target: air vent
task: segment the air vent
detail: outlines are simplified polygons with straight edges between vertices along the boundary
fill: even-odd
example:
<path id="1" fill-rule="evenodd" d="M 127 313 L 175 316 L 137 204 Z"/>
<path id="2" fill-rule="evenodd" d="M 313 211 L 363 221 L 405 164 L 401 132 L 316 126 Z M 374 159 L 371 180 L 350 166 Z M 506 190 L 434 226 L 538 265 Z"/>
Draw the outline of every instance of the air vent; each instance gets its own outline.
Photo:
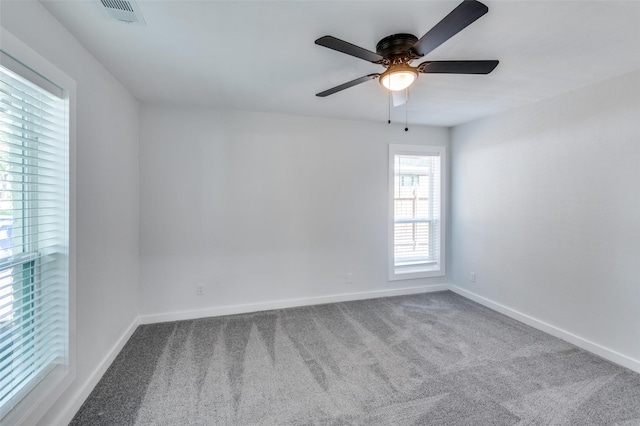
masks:
<path id="1" fill-rule="evenodd" d="M 146 24 L 138 6 L 133 0 L 98 0 L 97 2 L 100 8 L 110 19 L 131 23 L 143 25 Z"/>

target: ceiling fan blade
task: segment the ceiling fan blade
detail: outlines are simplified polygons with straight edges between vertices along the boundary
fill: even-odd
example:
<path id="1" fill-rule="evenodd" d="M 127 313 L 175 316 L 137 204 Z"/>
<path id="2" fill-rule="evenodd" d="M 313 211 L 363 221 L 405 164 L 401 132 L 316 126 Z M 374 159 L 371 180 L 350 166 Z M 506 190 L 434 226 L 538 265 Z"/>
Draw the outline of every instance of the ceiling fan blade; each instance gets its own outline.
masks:
<path id="1" fill-rule="evenodd" d="M 364 76 L 335 87 L 322 92 L 315 94 L 319 97 L 324 97 L 354 86 L 379 77 L 380 74 L 369 74 L 371 75 Z"/>
<path id="2" fill-rule="evenodd" d="M 392 98 L 393 102 L 393 106 L 396 107 L 405 104 L 408 100 L 408 94 L 406 90 L 401 90 L 397 91 L 391 91 Z"/>
<path id="3" fill-rule="evenodd" d="M 337 38 L 328 35 L 320 38 L 315 41 L 315 44 L 335 50 L 373 63 L 378 63 L 382 61 L 383 57 L 375 53 Z"/>
<path id="4" fill-rule="evenodd" d="M 423 56 L 434 50 L 443 43 L 479 18 L 488 12 L 488 7 L 476 0 L 465 0 L 415 43 L 412 49 L 418 55 Z"/>
<path id="5" fill-rule="evenodd" d="M 442 73 L 465 74 L 487 74 L 495 69 L 499 62 L 498 60 L 462 60 L 460 61 L 427 61 L 420 64 L 417 68 L 422 73 Z"/>

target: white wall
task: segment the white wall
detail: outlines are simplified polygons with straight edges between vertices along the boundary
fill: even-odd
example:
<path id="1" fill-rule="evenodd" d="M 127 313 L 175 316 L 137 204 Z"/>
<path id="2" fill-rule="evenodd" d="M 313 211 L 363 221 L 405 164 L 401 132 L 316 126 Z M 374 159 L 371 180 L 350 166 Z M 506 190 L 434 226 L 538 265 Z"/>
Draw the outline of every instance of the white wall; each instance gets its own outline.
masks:
<path id="1" fill-rule="evenodd" d="M 446 278 L 387 282 L 387 209 L 388 143 L 447 145 L 449 136 L 446 128 L 412 127 L 408 133 L 398 124 L 347 121 L 246 112 L 224 112 L 208 109 L 179 109 L 142 105 L 141 110 L 141 156 L 140 173 L 141 313 L 153 321 L 225 312 L 224 306 L 252 305 L 235 311 L 281 306 L 283 300 L 318 298 L 353 293 L 384 291 L 446 282 Z M 195 290 L 198 283 L 205 285 L 205 294 L 197 297 Z M 346 285 L 346 273 L 353 273 L 353 285 Z"/>
<path id="2" fill-rule="evenodd" d="M 563 330 L 589 342 L 623 356 L 616 359 L 636 368 L 640 365 L 640 163 L 640 72 L 635 72 L 558 97 L 510 112 L 457 127 L 452 132 L 452 195 L 451 282 L 463 289 Z M 477 272 L 477 283 L 469 283 L 470 271 Z"/>
<path id="3" fill-rule="evenodd" d="M 387 282 L 387 144 L 392 143 L 448 145 L 449 130 L 414 126 L 407 134 L 397 125 L 253 113 L 144 106 L 139 114 L 137 102 L 38 2 L 2 0 L 0 24 L 77 81 L 77 346 L 78 356 L 77 379 L 40 423 L 49 424 L 68 407 L 78 408 L 108 353 L 126 336 L 139 313 L 150 319 L 205 314 L 236 305 L 264 306 L 292 299 L 306 301 L 357 293 L 365 294 L 451 282 L 478 295 L 553 325 L 640 361 L 640 280 L 634 269 L 640 258 L 640 138 L 640 75 L 635 73 L 515 111 L 453 129 L 451 252 L 449 277 L 398 282 Z M 138 183 L 138 128 L 140 132 L 140 187 Z M 195 284 L 205 284 L 205 295 L 195 295 Z M 469 271 L 477 272 L 478 283 L 468 284 Z M 353 285 L 345 285 L 345 273 L 353 273 Z"/>
<path id="4" fill-rule="evenodd" d="M 86 391 L 85 385 L 107 354 L 130 328 L 138 313 L 138 123 L 138 103 L 39 3 L 32 1 L 15 2 L 2 0 L 0 17 L 2 26 L 77 82 L 77 221 L 76 225 L 77 239 L 77 374 L 75 381 L 42 420 L 42 425 L 49 425 L 70 405 L 77 408 L 87 394 L 83 393 L 78 401 L 78 392 Z"/>

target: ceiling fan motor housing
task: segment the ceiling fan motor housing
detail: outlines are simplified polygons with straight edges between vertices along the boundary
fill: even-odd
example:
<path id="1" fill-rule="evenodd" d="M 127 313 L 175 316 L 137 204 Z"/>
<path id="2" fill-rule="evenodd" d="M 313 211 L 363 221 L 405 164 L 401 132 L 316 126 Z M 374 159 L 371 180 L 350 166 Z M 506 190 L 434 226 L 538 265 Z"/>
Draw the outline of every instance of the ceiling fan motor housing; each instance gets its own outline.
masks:
<path id="1" fill-rule="evenodd" d="M 409 59 L 413 59 L 418 56 L 412 53 L 411 49 L 419 39 L 412 34 L 400 33 L 387 36 L 379 41 L 376 46 L 376 52 L 391 63 L 406 63 Z"/>

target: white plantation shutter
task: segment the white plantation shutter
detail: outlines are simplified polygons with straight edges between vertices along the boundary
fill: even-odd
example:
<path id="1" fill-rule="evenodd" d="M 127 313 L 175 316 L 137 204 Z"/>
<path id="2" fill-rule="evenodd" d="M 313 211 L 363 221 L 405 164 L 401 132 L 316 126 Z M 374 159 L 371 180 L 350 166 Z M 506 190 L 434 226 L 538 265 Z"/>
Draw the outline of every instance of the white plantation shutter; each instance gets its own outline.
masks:
<path id="1" fill-rule="evenodd" d="M 444 149 L 440 147 L 390 145 L 390 279 L 412 278 L 444 275 L 443 250 L 443 215 L 442 187 Z"/>
<path id="2" fill-rule="evenodd" d="M 55 95 L 4 67 L 0 67 L 0 420 L 54 368 L 68 361 L 68 132 L 67 102 L 59 96 L 61 91 Z"/>

